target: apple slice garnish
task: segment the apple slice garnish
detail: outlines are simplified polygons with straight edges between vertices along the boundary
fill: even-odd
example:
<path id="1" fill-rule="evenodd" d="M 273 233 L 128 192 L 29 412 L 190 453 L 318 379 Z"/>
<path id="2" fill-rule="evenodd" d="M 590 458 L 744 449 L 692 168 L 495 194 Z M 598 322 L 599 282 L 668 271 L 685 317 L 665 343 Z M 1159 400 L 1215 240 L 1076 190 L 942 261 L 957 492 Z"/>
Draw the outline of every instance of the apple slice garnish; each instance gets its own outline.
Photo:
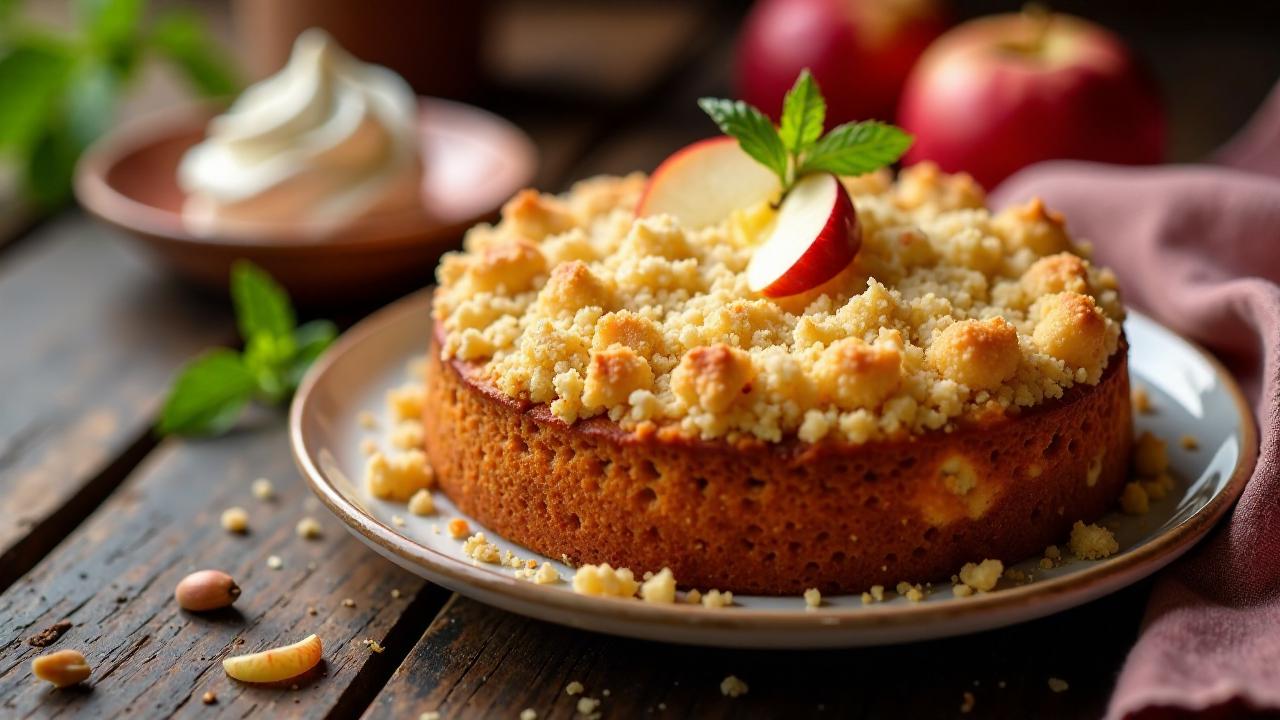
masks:
<path id="1" fill-rule="evenodd" d="M 796 183 L 782 202 L 773 232 L 754 252 L 747 269 L 747 278 L 750 289 L 767 297 L 784 297 L 807 291 L 831 279 L 852 261 L 860 246 L 861 238 L 860 228 L 852 201 L 837 177 L 829 173 L 806 175 Z"/>
<path id="2" fill-rule="evenodd" d="M 729 216 L 733 210 L 752 206 L 775 198 L 781 189 L 778 176 L 745 153 L 735 138 L 723 136 L 696 142 L 679 150 L 667 158 L 651 175 L 636 211 L 638 217 L 665 214 L 673 216 L 686 228 L 700 228 L 719 223 Z"/>

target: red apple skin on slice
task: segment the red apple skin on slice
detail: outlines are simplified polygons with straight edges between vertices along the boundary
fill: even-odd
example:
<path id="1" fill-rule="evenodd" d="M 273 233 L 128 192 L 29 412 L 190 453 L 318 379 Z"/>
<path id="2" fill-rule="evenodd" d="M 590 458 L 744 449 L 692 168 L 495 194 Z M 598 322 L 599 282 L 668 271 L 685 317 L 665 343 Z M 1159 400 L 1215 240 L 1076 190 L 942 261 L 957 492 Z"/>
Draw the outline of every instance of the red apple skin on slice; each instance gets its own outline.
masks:
<path id="1" fill-rule="evenodd" d="M 735 209 L 746 208 L 774 199 L 780 191 L 780 183 L 776 175 L 744 152 L 735 138 L 722 136 L 693 143 L 672 154 L 653 172 L 637 206 L 636 215 L 642 217 L 663 214 L 674 216 L 683 227 L 695 229 L 717 224 L 729 216 Z"/>
<path id="2" fill-rule="evenodd" d="M 825 173 L 803 177 L 793 188 L 783 202 L 772 234 L 754 253 L 747 269 L 748 284 L 753 291 L 772 298 L 795 295 L 819 286 L 839 273 L 853 260 L 861 244 L 861 233 L 855 208 L 848 194 L 834 175 Z"/>

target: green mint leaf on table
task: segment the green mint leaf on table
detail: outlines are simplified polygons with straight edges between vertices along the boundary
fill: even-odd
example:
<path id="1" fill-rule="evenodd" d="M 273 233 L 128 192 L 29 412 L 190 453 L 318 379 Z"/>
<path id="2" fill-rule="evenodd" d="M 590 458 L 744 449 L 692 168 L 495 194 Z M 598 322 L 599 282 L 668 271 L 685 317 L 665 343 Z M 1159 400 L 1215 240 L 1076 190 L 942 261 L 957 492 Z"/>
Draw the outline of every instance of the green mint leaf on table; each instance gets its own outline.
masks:
<path id="1" fill-rule="evenodd" d="M 204 435 L 223 433 L 232 426 L 245 406 L 252 400 L 274 405 L 284 402 L 293 394 L 307 369 L 337 337 L 337 327 L 329 321 L 317 320 L 297 326 L 293 306 L 285 290 L 261 268 L 246 261 L 239 261 L 232 267 L 231 292 L 239 330 L 244 342 L 243 354 L 225 348 L 213 350 L 185 367 L 170 390 L 157 429 L 162 434 Z"/>
<path id="2" fill-rule="evenodd" d="M 873 171 L 897 161 L 912 143 L 912 136 L 892 125 L 872 121 L 842 124 L 816 142 L 806 153 L 800 166 L 800 173 L 825 171 L 840 175 L 860 175 Z"/>
<path id="3" fill-rule="evenodd" d="M 266 334 L 276 338 L 290 337 L 296 323 L 294 311 L 286 292 L 264 270 L 249 262 L 241 260 L 233 265 L 231 273 L 231 292 L 241 337 L 247 343 L 251 343 L 257 334 Z"/>
<path id="4" fill-rule="evenodd" d="M 218 434 L 230 429 L 257 389 L 255 378 L 237 353 L 228 349 L 215 349 L 187 364 L 179 374 L 162 409 L 158 430 L 162 434 L 202 435 Z"/>
<path id="5" fill-rule="evenodd" d="M 821 136 L 825 122 L 826 104 L 816 83 L 807 69 L 801 72 L 795 84 L 787 93 L 784 99 L 779 134 L 784 145 L 793 155 L 797 155 L 807 148 Z"/>
<path id="6" fill-rule="evenodd" d="M 698 101 L 699 105 L 720 127 L 724 133 L 738 139 L 743 151 L 778 175 L 786 187 L 790 168 L 787 150 L 772 123 L 762 112 L 744 102 L 710 98 L 703 98 Z"/>
<path id="7" fill-rule="evenodd" d="M 717 124 L 725 134 L 737 139 L 743 151 L 779 176 L 784 196 L 802 175 L 825 172 L 846 176 L 863 175 L 896 162 L 911 145 L 914 138 L 896 126 L 874 121 L 841 124 L 823 136 L 826 111 L 825 100 L 809 71 L 804 69 L 784 98 L 780 127 L 776 128 L 764 113 L 744 102 L 702 97 L 697 103 Z"/>

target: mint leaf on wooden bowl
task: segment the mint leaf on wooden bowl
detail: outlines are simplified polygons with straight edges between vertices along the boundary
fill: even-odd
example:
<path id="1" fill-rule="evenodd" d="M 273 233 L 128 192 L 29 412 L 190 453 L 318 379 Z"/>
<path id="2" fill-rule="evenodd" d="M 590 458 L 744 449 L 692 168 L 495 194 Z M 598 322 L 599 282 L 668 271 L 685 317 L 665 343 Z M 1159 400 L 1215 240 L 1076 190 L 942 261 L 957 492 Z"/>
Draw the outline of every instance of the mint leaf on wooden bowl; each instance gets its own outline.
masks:
<path id="1" fill-rule="evenodd" d="M 248 404 L 254 400 L 269 405 L 279 405 L 292 396 L 306 370 L 337 337 L 337 326 L 326 320 L 312 321 L 297 327 L 294 308 L 285 290 L 259 267 L 246 261 L 239 261 L 232 267 L 231 292 L 239 331 L 244 344 L 243 352 L 222 348 L 212 350 L 190 362 L 178 373 L 163 406 L 156 430 L 163 435 L 218 435 L 230 429 Z"/>

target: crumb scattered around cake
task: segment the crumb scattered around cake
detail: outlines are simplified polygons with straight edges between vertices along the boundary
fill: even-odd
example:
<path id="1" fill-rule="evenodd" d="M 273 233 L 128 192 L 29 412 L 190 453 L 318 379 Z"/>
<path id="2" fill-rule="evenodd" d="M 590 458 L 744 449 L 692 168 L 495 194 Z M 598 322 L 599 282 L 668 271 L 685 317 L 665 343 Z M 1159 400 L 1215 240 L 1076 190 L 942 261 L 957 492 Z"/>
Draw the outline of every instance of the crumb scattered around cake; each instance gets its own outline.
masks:
<path id="1" fill-rule="evenodd" d="M 278 570 L 282 569 L 284 564 L 282 559 L 277 555 L 270 555 L 267 559 L 266 563 L 268 568 L 274 570 Z"/>
<path id="2" fill-rule="evenodd" d="M 959 578 L 966 585 L 980 592 L 989 592 L 995 588 L 1004 571 L 1003 563 L 999 560 L 993 559 L 985 559 L 980 563 L 966 563 L 959 572 Z"/>
<path id="3" fill-rule="evenodd" d="M 661 571 L 646 578 L 640 588 L 641 597 L 645 602 L 656 603 L 673 603 L 675 599 L 676 587 L 676 581 L 672 572 L 669 568 L 663 568 Z"/>
<path id="4" fill-rule="evenodd" d="M 639 584 L 635 579 L 631 570 L 627 568 L 614 568 L 606 563 L 599 565 L 583 565 L 576 570 L 572 583 L 574 592 L 585 595 L 605 597 L 628 598 L 633 597 L 639 588 Z"/>
<path id="5" fill-rule="evenodd" d="M 230 507 L 223 511 L 220 518 L 220 522 L 223 528 L 229 532 L 240 534 L 245 534 L 248 530 L 248 514 L 242 507 Z"/>
<path id="6" fill-rule="evenodd" d="M 973 711 L 976 704 L 976 699 L 973 693 L 968 691 L 962 692 L 962 701 L 959 709 L 961 713 L 967 714 Z"/>
<path id="7" fill-rule="evenodd" d="M 1119 547 L 1113 533 L 1108 529 L 1095 524 L 1087 525 L 1078 520 L 1074 524 L 1072 528 L 1069 545 L 1073 554 L 1080 559 L 1090 560 L 1106 558 L 1118 551 Z"/>
<path id="8" fill-rule="evenodd" d="M 1131 400 L 1134 410 L 1142 414 L 1150 414 L 1154 412 L 1154 407 L 1151 400 L 1149 392 L 1143 387 L 1139 385 L 1135 385 L 1131 392 Z"/>
<path id="9" fill-rule="evenodd" d="M 251 484 L 251 491 L 255 498 L 266 501 L 275 498 L 275 491 L 273 483 L 268 478 L 258 478 Z"/>
<path id="10" fill-rule="evenodd" d="M 1069 687 L 1068 683 L 1064 680 L 1056 677 L 1050 677 L 1048 680 L 1048 685 L 1051 690 L 1056 693 L 1060 693 L 1066 691 Z"/>
<path id="11" fill-rule="evenodd" d="M 957 597 L 968 597 L 972 595 L 974 591 L 973 588 L 965 584 L 958 584 L 953 587 L 953 594 Z"/>
<path id="12" fill-rule="evenodd" d="M 538 715 L 537 711 L 531 708 L 526 708 L 522 710 L 519 716 L 520 720 L 538 720 Z"/>
<path id="13" fill-rule="evenodd" d="M 435 507 L 434 500 L 430 492 L 425 489 L 420 489 L 408 500 L 408 509 L 412 514 L 420 516 L 430 515 L 435 513 Z"/>
<path id="14" fill-rule="evenodd" d="M 453 518 L 448 522 L 447 529 L 449 535 L 454 539 L 460 540 L 466 538 L 470 533 L 470 527 L 468 522 L 462 518 Z"/>
<path id="15" fill-rule="evenodd" d="M 805 603 L 806 609 L 817 609 L 822 603 L 822 599 L 820 591 L 816 588 L 809 588 L 803 592 L 803 598 Z"/>
<path id="16" fill-rule="evenodd" d="M 303 517 L 297 524 L 295 529 L 297 535 L 301 538 L 309 540 L 321 537 L 322 533 L 322 526 L 315 518 L 309 517 Z"/>
<path id="17" fill-rule="evenodd" d="M 702 595 L 701 602 L 704 607 L 711 608 L 723 608 L 730 607 L 734 604 L 733 593 L 728 591 L 722 592 L 716 589 L 712 589 Z"/>
<path id="18" fill-rule="evenodd" d="M 733 675 L 728 675 L 720 684 L 720 689 L 722 694 L 727 697 L 736 698 L 746 694 L 749 690 L 749 686 L 744 681 Z"/>
<path id="19" fill-rule="evenodd" d="M 584 692 L 585 689 L 582 683 L 578 681 L 570 681 L 565 688 L 565 693 L 571 696 L 578 695 Z"/>
<path id="20" fill-rule="evenodd" d="M 463 553 L 474 561 L 494 564 L 500 561 L 500 551 L 497 545 L 487 540 L 485 533 L 479 532 L 467 538 L 462 547 Z"/>
<path id="21" fill-rule="evenodd" d="M 1166 472 L 1168 468 L 1168 460 L 1166 446 L 1164 442 L 1149 432 L 1144 431 L 1137 439 L 1134 446 L 1134 455 L 1133 459 L 1135 472 L 1141 476 L 1154 477 Z"/>
<path id="22" fill-rule="evenodd" d="M 1192 451 L 1198 450 L 1200 446 L 1198 438 L 1196 436 L 1189 434 L 1185 434 L 1180 437 L 1179 443 L 1184 450 Z"/>
<path id="23" fill-rule="evenodd" d="M 1142 482 L 1126 482 L 1119 500 L 1122 511 L 1129 515 L 1138 515 L 1145 514 L 1149 509 L 1149 496 Z"/>
<path id="24" fill-rule="evenodd" d="M 422 418 L 425 399 L 425 389 L 421 384 L 409 383 L 388 391 L 387 396 L 387 404 L 393 416 L 397 421 Z"/>
<path id="25" fill-rule="evenodd" d="M 415 449 L 406 452 L 388 456 L 381 452 L 375 452 L 367 459 L 365 471 L 365 479 L 369 492 L 375 497 L 385 500 L 408 501 L 419 489 L 430 489 L 434 484 L 434 472 L 428 463 L 424 451 Z"/>

